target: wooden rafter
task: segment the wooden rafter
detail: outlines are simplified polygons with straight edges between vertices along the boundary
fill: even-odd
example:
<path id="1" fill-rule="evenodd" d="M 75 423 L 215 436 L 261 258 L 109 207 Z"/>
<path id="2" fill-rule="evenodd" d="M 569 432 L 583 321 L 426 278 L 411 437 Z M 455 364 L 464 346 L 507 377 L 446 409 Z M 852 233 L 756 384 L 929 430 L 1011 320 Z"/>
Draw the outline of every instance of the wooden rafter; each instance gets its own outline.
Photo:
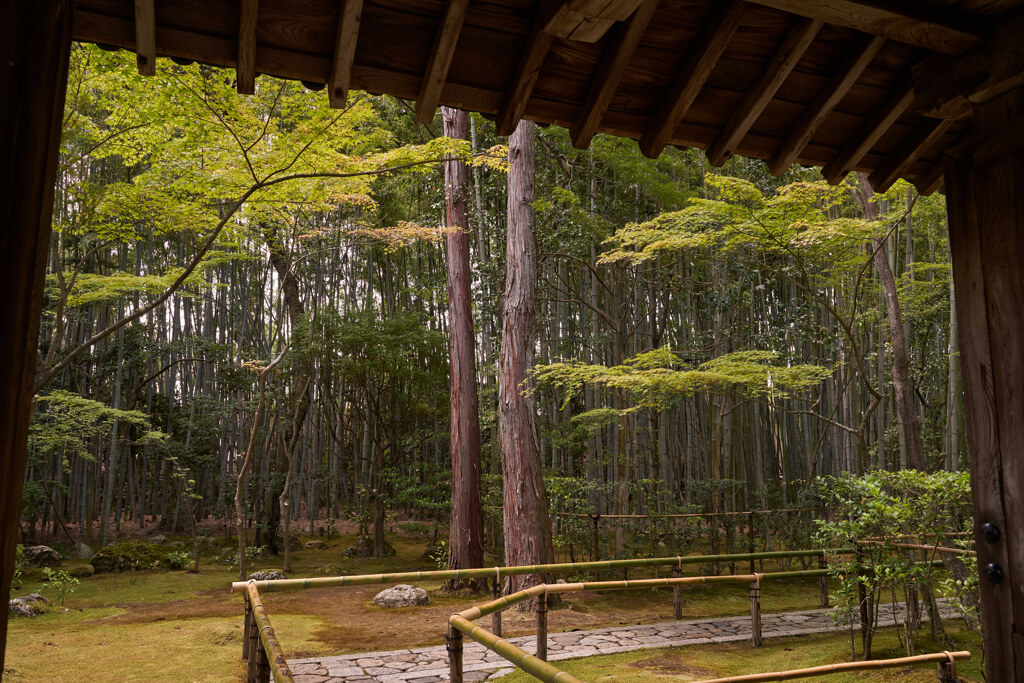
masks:
<path id="1" fill-rule="evenodd" d="M 894 0 L 748 0 L 753 3 L 773 8 L 804 17 L 925 48 L 937 52 L 952 55 L 962 54 L 982 41 L 984 34 L 970 17 L 935 3 L 925 5 L 914 2 L 898 2 Z"/>
<path id="2" fill-rule="evenodd" d="M 577 148 L 585 148 L 589 146 L 635 51 L 657 7 L 659 0 L 646 0 L 620 29 L 612 42 L 613 47 L 606 52 L 596 75 L 592 82 L 579 116 L 571 130 L 572 145 Z"/>
<path id="3" fill-rule="evenodd" d="M 824 85 L 792 128 L 789 135 L 779 150 L 769 162 L 769 168 L 774 175 L 781 176 L 792 164 L 806 146 L 828 116 L 844 97 L 856 82 L 860 75 L 878 52 L 887 39 L 881 37 L 863 36 L 848 53 L 841 66 L 836 72 Z"/>
<path id="4" fill-rule="evenodd" d="M 522 117 L 527 105 L 554 36 L 544 30 L 553 9 L 543 1 L 533 21 L 517 66 L 501 105 L 496 121 L 498 135 L 507 136 L 512 134 Z"/>
<path id="5" fill-rule="evenodd" d="M 238 44 L 236 73 L 237 91 L 241 94 L 251 95 L 255 93 L 256 34 L 259 0 L 240 0 L 240 17 L 238 27 Z"/>
<path id="6" fill-rule="evenodd" d="M 140 75 L 155 76 L 156 45 L 155 34 L 155 0 L 134 0 L 134 10 L 137 64 Z"/>
<path id="7" fill-rule="evenodd" d="M 734 111 L 719 137 L 707 150 L 708 159 L 712 165 L 719 166 L 734 154 L 737 147 L 772 99 L 812 42 L 822 26 L 822 22 L 809 19 L 799 19 L 789 32 L 755 85 L 749 90 L 741 103 Z"/>
<path id="8" fill-rule="evenodd" d="M 873 114 L 849 137 L 849 141 L 836 158 L 824 166 L 822 174 L 829 183 L 834 185 L 840 182 L 861 160 L 895 122 L 910 106 L 914 100 L 913 88 L 906 83 L 892 90 L 886 100 L 873 110 Z"/>
<path id="9" fill-rule="evenodd" d="M 419 123 L 427 124 L 433 120 L 454 54 L 468 8 L 469 0 L 448 0 L 444 16 L 435 38 L 427 69 L 421 84 L 416 104 L 416 118 Z"/>
<path id="10" fill-rule="evenodd" d="M 915 187 L 921 195 L 926 196 L 930 195 L 936 191 L 942 185 L 944 178 L 944 169 L 945 163 L 944 159 L 941 159 L 927 171 L 912 181 Z"/>
<path id="11" fill-rule="evenodd" d="M 571 40 L 590 43 L 597 42 L 617 22 L 626 21 L 645 0 L 569 0 L 559 3 L 544 26 L 544 31 L 556 37 Z"/>
<path id="12" fill-rule="evenodd" d="M 695 43 L 688 59 L 676 76 L 667 96 L 662 103 L 650 126 L 640 139 L 640 149 L 647 158 L 656 158 L 671 139 L 673 131 L 683 119 L 727 47 L 740 23 L 745 3 L 738 0 L 730 0 L 726 2 L 715 3 L 712 16 L 702 31 L 702 37 Z"/>
<path id="13" fill-rule="evenodd" d="M 889 155 L 887 161 L 873 172 L 869 177 L 872 185 L 878 193 L 887 191 L 898 178 L 905 174 L 912 164 L 941 137 L 956 119 L 926 119 L 893 153 Z"/>
<path id="14" fill-rule="evenodd" d="M 349 90 L 363 4 L 363 0 L 342 0 L 339 15 L 330 73 L 327 84 L 329 101 L 332 108 L 341 108 L 345 106 Z"/>

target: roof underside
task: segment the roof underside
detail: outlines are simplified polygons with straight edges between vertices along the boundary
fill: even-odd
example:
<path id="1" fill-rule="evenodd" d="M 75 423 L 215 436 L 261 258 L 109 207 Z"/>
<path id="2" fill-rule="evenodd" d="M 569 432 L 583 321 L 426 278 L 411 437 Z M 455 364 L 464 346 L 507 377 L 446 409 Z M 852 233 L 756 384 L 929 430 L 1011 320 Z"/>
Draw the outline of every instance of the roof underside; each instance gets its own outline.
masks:
<path id="1" fill-rule="evenodd" d="M 500 133 L 508 134 L 520 117 L 570 128 L 575 145 L 585 147 L 597 131 L 637 139 L 644 154 L 655 157 L 666 145 L 703 148 L 716 166 L 734 153 L 763 159 L 779 175 L 793 162 L 825 166 L 825 177 L 836 183 L 850 170 L 870 171 L 875 188 L 885 189 L 901 176 L 928 194 L 941 184 L 941 152 L 958 143 L 971 127 L 965 109 L 921 114 L 921 86 L 914 78 L 929 62 L 972 54 L 989 43 L 995 27 L 1015 18 L 1024 0 L 970 0 L 913 4 L 839 0 L 727 2 L 723 0 L 573 0 L 566 2 L 519 0 L 98 0 L 74 0 L 74 39 L 135 50 L 143 73 L 151 72 L 155 55 L 238 68 L 239 91 L 251 91 L 251 80 L 260 73 L 327 86 L 332 105 L 340 106 L 350 88 L 416 100 L 420 120 L 430 120 L 438 103 L 463 108 L 496 119 Z"/>

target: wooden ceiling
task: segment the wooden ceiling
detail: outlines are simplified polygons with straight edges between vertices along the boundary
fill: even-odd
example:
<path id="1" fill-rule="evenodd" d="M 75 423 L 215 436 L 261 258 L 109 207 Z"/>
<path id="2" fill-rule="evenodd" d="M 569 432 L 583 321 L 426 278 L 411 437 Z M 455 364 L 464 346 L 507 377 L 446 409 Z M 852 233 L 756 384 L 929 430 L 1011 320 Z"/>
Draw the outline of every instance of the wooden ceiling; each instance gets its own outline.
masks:
<path id="1" fill-rule="evenodd" d="M 1024 0 L 898 1 L 894 0 L 330 0 L 74 0 L 73 38 L 137 51 L 140 73 L 152 74 L 157 55 L 236 68 L 238 92 L 251 93 L 258 73 L 299 80 L 316 89 L 324 84 L 332 106 L 343 106 L 350 88 L 416 100 L 418 119 L 429 122 L 440 104 L 477 111 L 495 120 L 502 135 L 510 133 L 520 118 L 565 126 L 577 147 L 586 147 L 598 132 L 635 138 L 644 154 L 654 158 L 668 145 L 703 148 L 716 166 L 735 154 L 765 159 L 774 173 L 781 174 L 794 162 L 822 166 L 829 182 L 838 182 L 851 170 L 869 171 L 875 188 L 884 190 L 902 176 L 926 194 L 941 186 L 942 152 L 965 141 L 970 132 L 970 105 L 1024 82 Z"/>

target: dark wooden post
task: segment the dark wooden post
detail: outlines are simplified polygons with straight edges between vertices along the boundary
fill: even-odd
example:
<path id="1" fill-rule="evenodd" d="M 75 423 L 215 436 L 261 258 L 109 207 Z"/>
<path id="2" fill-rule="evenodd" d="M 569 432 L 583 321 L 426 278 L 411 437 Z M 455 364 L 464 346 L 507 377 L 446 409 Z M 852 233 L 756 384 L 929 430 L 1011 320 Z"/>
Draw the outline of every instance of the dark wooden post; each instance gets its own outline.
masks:
<path id="1" fill-rule="evenodd" d="M 600 522 L 600 514 L 591 515 L 593 523 L 592 546 L 592 561 L 598 561 L 600 557 L 599 530 Z"/>
<path id="2" fill-rule="evenodd" d="M 248 660 L 249 656 L 249 640 L 253 625 L 252 609 L 247 594 L 245 594 L 244 603 L 244 616 L 243 635 L 242 660 Z"/>
<path id="3" fill-rule="evenodd" d="M 673 586 L 673 611 L 674 619 L 679 620 L 682 618 L 682 608 L 681 587 L 680 583 Z M 673 578 L 681 578 L 682 574 L 681 565 L 677 565 L 672 571 Z"/>
<path id="4" fill-rule="evenodd" d="M 33 388 L 46 259 L 48 249 L 70 47 L 71 1 L 52 0 L 45 2 L 0 2 L 0 197 L 0 290 L 0 319 L 4 330 L 0 337 L 0 455 L 0 597 L 5 604 L 9 600 L 18 540 L 29 421 L 32 408 Z M 8 611 L 0 613 L 0 671 L 4 670 L 4 655 L 7 638 Z"/>
<path id="5" fill-rule="evenodd" d="M 537 634 L 536 655 L 539 659 L 547 661 L 547 629 L 548 596 L 546 592 L 537 598 L 536 605 L 537 627 Z"/>
<path id="6" fill-rule="evenodd" d="M 761 614 L 760 593 L 759 580 L 750 583 L 751 621 L 751 629 L 752 645 L 759 648 L 762 644 L 762 631 Z"/>
<path id="7" fill-rule="evenodd" d="M 499 610 L 492 613 L 492 632 L 499 637 L 502 635 L 502 612 Z M 500 574 L 498 574 L 493 581 L 492 586 L 492 599 L 497 600 L 501 595 L 501 583 Z"/>
<path id="8" fill-rule="evenodd" d="M 1024 152 L 1019 123 L 1024 112 L 1024 89 L 1016 88 L 972 108 L 974 141 L 958 157 L 946 157 L 944 174 L 964 392 L 965 417 L 975 521 L 986 676 L 988 681 L 1024 682 L 1024 641 L 1019 631 L 1024 620 L 1024 462 L 1021 452 L 1024 436 L 1024 268 Z"/>
<path id="9" fill-rule="evenodd" d="M 756 546 L 755 537 L 755 511 L 750 511 L 748 515 L 748 550 L 751 555 L 755 553 Z M 749 563 L 749 573 L 755 573 L 755 561 L 752 556 Z"/>
<path id="10" fill-rule="evenodd" d="M 452 626 L 449 626 L 445 639 L 449 657 L 450 683 L 463 683 L 463 634 Z"/>
<path id="11" fill-rule="evenodd" d="M 271 676 L 271 672 L 269 664 L 269 660 L 266 652 L 259 641 L 259 634 L 258 629 L 253 629 L 256 633 L 256 642 L 257 646 L 256 651 L 256 683 L 269 683 Z"/>
<path id="12" fill-rule="evenodd" d="M 938 663 L 937 676 L 939 683 L 960 683 L 956 670 L 955 660 L 951 658 L 947 661 Z"/>
<path id="13" fill-rule="evenodd" d="M 248 647 L 247 662 L 247 672 L 246 679 L 247 683 L 257 683 L 259 680 L 259 656 L 262 651 L 259 640 L 259 629 L 253 618 L 246 636 L 246 643 Z"/>
<path id="14" fill-rule="evenodd" d="M 871 620 L 872 609 L 868 602 L 868 596 L 866 586 L 863 580 L 858 580 L 858 597 L 862 643 L 865 659 L 868 655 L 868 647 L 870 642 Z M 863 551 L 859 546 L 856 551 L 856 557 L 855 570 L 859 579 L 863 576 L 864 572 L 863 561 Z"/>
<path id="15" fill-rule="evenodd" d="M 829 601 L 828 576 L 822 576 L 819 580 L 820 603 L 823 608 L 829 607 Z M 818 565 L 819 569 L 827 569 L 828 567 L 824 554 L 823 554 L 818 557 Z"/>

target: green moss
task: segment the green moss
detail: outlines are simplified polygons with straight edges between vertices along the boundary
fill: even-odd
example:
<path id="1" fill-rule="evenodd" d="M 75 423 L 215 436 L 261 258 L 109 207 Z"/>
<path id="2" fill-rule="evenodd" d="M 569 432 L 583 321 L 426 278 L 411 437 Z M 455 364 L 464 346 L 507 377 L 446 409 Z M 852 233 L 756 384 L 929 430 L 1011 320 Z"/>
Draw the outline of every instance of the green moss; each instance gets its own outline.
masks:
<path id="1" fill-rule="evenodd" d="M 157 545 L 142 541 L 135 540 L 110 545 L 103 548 L 92 558 L 91 563 L 97 572 L 116 572 L 121 571 L 155 569 L 159 567 L 168 552 Z"/>

